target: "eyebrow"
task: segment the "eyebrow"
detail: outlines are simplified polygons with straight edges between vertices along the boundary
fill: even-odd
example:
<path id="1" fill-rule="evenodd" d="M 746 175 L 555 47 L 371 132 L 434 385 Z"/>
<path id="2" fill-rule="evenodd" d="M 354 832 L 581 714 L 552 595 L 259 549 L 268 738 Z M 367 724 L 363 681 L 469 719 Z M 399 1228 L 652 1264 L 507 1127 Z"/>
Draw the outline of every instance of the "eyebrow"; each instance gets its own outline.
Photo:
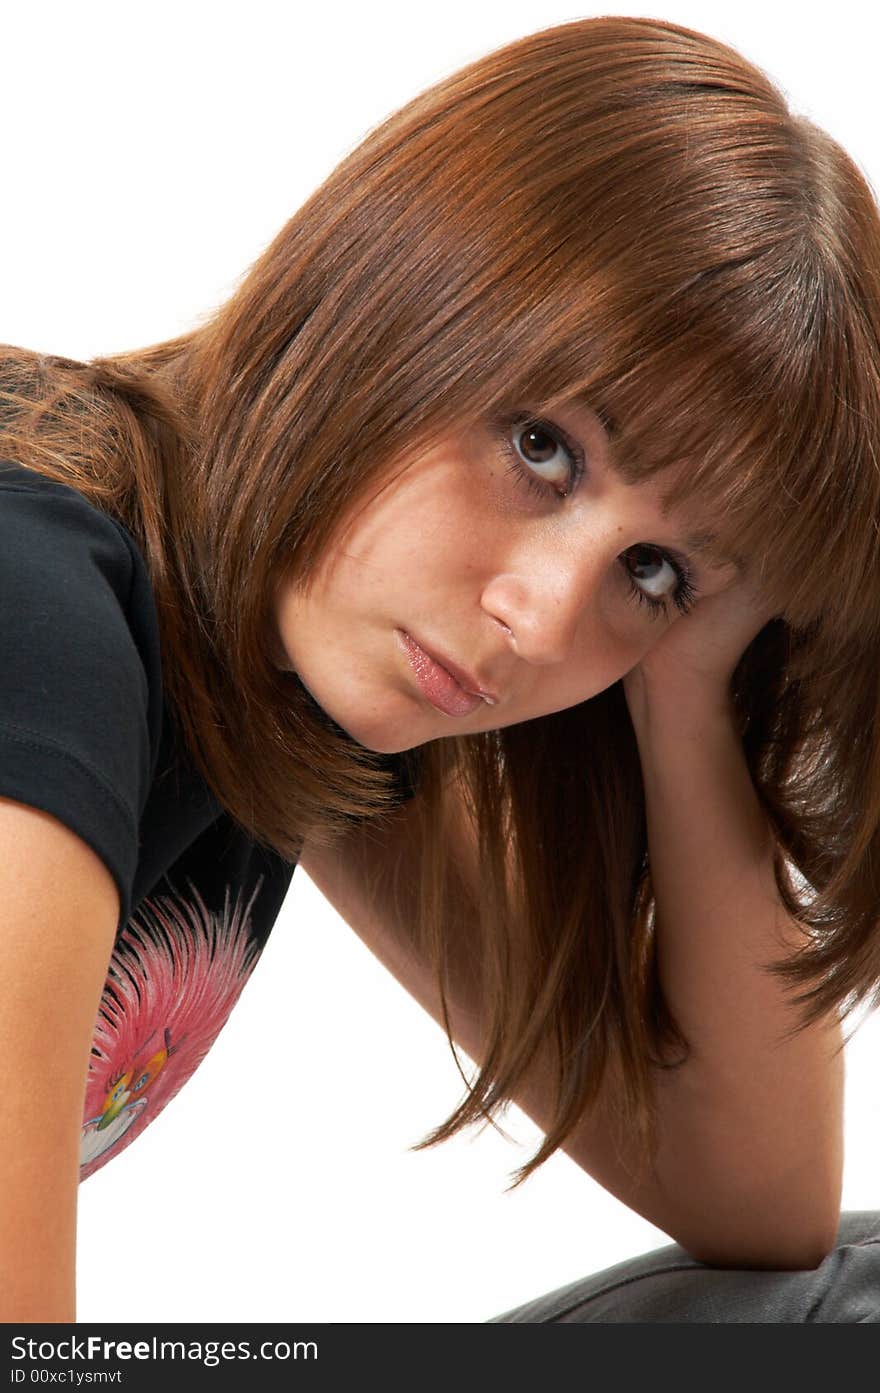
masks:
<path id="1" fill-rule="evenodd" d="M 745 576 L 746 564 L 742 556 L 734 552 L 719 551 L 713 547 L 718 540 L 718 534 L 714 532 L 701 532 L 684 537 L 685 545 L 706 564 L 715 569 L 719 569 L 726 564 L 734 567 L 741 577 Z"/>

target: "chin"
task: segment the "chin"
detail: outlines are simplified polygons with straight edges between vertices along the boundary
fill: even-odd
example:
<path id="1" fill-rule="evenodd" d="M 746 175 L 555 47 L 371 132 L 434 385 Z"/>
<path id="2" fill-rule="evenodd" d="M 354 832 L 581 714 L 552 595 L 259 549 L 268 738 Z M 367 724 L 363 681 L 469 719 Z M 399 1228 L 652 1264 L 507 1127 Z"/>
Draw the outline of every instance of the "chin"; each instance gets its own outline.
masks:
<path id="1" fill-rule="evenodd" d="M 401 744 L 399 737 L 395 738 L 389 733 L 379 728 L 366 725 L 356 720 L 348 723 L 336 722 L 355 742 L 364 748 L 379 754 L 395 754 L 411 747 L 411 742 Z"/>
<path id="2" fill-rule="evenodd" d="M 321 701 L 314 691 L 303 682 L 302 677 L 297 674 L 298 681 L 308 697 L 313 712 L 323 724 L 339 734 L 343 734 L 364 748 L 380 754 L 398 753 L 401 748 L 409 748 L 409 744 L 401 747 L 399 739 L 395 739 L 390 733 L 391 721 L 367 722 L 331 700 Z"/>

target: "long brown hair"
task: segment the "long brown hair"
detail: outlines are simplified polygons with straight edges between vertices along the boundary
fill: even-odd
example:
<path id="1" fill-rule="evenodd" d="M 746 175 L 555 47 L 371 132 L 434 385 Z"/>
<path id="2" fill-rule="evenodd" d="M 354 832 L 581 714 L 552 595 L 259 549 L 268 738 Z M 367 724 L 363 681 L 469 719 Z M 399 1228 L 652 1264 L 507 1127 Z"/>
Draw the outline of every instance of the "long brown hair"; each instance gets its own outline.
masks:
<path id="1" fill-rule="evenodd" d="M 787 103 L 763 71 L 714 38 L 661 20 L 603 16 L 559 25 L 508 44 L 435 85 L 376 127 L 299 209 L 243 277 L 233 296 L 188 335 L 86 364 L 9 347 L 2 352 L 0 452 L 73 485 L 124 523 L 141 544 L 154 584 L 162 631 L 165 680 L 195 759 L 226 809 L 258 839 L 294 857 L 304 836 L 332 839 L 353 817 L 381 817 L 389 807 L 388 776 L 377 756 L 322 722 L 296 676 L 275 666 L 274 590 L 286 576 L 307 585 L 342 519 L 365 501 L 385 468 L 485 413 L 580 399 L 605 415 L 622 477 L 636 483 L 685 460 L 680 493 L 718 520 L 719 544 L 748 558 L 777 614 L 745 652 L 731 684 L 749 770 L 776 835 L 776 879 L 785 906 L 804 926 L 804 947 L 775 969 L 799 992 L 804 1022 L 876 997 L 880 971 L 880 663 L 880 218 L 866 178 L 837 143 Z M 558 1070 L 553 1126 L 517 1184 L 552 1154 L 589 1110 L 612 1063 L 622 1077 L 621 1110 L 651 1152 L 651 1070 L 687 1050 L 658 986 L 641 766 L 620 683 L 578 706 L 519 725 L 423 745 L 419 796 L 421 915 L 411 932 L 429 949 L 443 990 L 444 793 L 454 772 L 480 840 L 479 957 L 487 1021 L 482 1066 L 458 1109 L 419 1145 L 442 1141 L 511 1100 L 540 1047 L 551 1045 Z"/>

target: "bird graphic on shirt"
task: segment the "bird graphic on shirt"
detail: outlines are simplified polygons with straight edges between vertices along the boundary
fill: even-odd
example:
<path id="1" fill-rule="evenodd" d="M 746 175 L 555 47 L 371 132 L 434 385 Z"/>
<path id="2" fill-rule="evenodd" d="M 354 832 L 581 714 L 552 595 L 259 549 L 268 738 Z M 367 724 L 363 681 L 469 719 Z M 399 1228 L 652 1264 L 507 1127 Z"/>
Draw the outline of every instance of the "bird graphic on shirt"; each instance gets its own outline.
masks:
<path id="1" fill-rule="evenodd" d="M 190 881 L 190 894 L 147 898 L 128 920 L 113 949 L 97 1018 L 90 1056 L 80 1150 L 81 1181 L 126 1147 L 178 1092 L 207 1053 L 234 1006 L 262 950 L 251 931 L 251 911 L 264 879 L 261 875 L 246 905 L 240 893 L 231 907 L 228 887 L 223 912 L 210 911 Z"/>
<path id="2" fill-rule="evenodd" d="M 171 1031 L 166 1027 L 164 1031 L 164 1045 L 143 1064 L 139 1063 L 112 1079 L 108 1088 L 99 1114 L 84 1121 L 83 1128 L 84 1149 L 88 1149 L 89 1159 L 93 1160 L 117 1141 L 147 1105 L 146 1091 L 159 1074 L 177 1047 L 171 1045 Z M 100 1133 L 107 1134 L 100 1137 L 100 1145 L 96 1146 L 93 1139 Z"/>

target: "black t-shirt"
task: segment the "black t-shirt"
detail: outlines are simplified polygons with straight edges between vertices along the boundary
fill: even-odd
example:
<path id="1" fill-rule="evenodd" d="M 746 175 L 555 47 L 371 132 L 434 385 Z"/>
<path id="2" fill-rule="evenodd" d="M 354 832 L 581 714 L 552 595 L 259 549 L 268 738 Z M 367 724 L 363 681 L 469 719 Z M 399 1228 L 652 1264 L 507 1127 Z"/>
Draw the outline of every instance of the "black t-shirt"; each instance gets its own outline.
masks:
<path id="1" fill-rule="evenodd" d="M 158 621 L 146 563 L 130 532 L 71 487 L 4 459 L 0 463 L 0 795 L 40 808 L 66 824 L 104 860 L 120 891 L 120 920 L 91 1045 L 80 1156 L 82 1180 L 130 1144 L 186 1082 L 213 1043 L 254 969 L 287 892 L 296 864 L 258 844 L 228 815 L 189 761 L 163 690 Z M 401 800 L 413 793 L 413 765 L 400 757 L 388 756 Z"/>

